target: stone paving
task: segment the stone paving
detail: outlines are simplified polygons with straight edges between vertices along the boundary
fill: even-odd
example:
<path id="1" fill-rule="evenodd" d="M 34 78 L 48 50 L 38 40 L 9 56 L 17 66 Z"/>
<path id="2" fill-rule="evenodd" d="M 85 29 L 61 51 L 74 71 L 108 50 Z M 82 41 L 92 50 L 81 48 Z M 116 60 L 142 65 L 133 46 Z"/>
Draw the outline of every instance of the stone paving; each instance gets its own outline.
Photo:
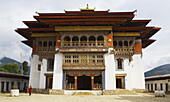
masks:
<path id="1" fill-rule="evenodd" d="M 56 95 L 40 94 L 32 94 L 31 96 L 27 95 L 29 94 L 21 93 L 19 97 L 10 97 L 10 94 L 8 93 L 4 94 L 0 94 L 0 102 L 170 102 L 170 95 L 166 95 L 166 97 L 155 97 L 154 94 L 146 94 L 130 95 L 97 95 L 99 96 L 95 95 Z"/>

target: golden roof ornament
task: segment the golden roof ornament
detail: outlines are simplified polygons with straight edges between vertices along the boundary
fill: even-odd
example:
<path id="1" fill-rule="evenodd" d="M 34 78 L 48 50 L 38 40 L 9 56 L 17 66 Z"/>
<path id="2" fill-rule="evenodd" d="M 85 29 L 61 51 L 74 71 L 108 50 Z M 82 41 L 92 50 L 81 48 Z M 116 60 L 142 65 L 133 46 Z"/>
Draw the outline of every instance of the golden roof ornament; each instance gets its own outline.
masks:
<path id="1" fill-rule="evenodd" d="M 97 8 L 94 7 L 94 9 L 90 9 L 88 3 L 87 6 L 84 10 L 84 8 L 80 8 L 81 11 L 93 11 Z"/>
<path id="2" fill-rule="evenodd" d="M 36 14 L 39 14 L 39 12 L 35 11 Z"/>
<path id="3" fill-rule="evenodd" d="M 136 10 L 133 11 L 134 13 L 138 11 Z"/>

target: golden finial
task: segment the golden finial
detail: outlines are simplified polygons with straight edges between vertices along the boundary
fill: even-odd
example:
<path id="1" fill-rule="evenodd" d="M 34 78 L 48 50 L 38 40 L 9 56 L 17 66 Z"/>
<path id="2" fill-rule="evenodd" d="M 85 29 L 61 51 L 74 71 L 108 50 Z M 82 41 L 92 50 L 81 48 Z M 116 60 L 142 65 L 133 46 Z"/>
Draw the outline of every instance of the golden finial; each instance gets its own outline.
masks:
<path id="1" fill-rule="evenodd" d="M 35 12 L 36 14 L 40 14 L 36 11 Z"/>
<path id="2" fill-rule="evenodd" d="M 88 3 L 86 9 L 89 9 L 89 6 Z"/>
<path id="3" fill-rule="evenodd" d="M 110 11 L 110 9 L 106 10 L 109 11 Z"/>
<path id="4" fill-rule="evenodd" d="M 136 10 L 133 11 L 134 13 L 138 11 Z"/>
<path id="5" fill-rule="evenodd" d="M 81 11 L 87 11 L 85 10 L 90 11 L 88 10 L 93 11 L 97 8 L 94 7 L 94 9 L 90 9 L 88 3 L 87 6 L 85 9 L 80 8 Z"/>

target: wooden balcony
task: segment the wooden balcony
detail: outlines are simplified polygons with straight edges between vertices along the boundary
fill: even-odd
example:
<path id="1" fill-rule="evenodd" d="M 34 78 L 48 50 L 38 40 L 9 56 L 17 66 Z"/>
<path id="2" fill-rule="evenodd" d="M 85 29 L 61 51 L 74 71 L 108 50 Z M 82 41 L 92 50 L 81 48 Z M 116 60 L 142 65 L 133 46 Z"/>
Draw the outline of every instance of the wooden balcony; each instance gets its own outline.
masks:
<path id="1" fill-rule="evenodd" d="M 117 55 L 133 55 L 134 53 L 134 48 L 132 47 L 114 47 L 114 49 L 115 49 L 113 53 Z"/>
<path id="2" fill-rule="evenodd" d="M 94 65 L 83 65 L 79 64 L 81 65 L 77 65 L 67 64 L 69 65 L 64 64 L 62 67 L 63 70 L 105 70 L 105 65 L 103 64 L 99 64 L 97 65 L 98 64 Z"/>
<path id="3" fill-rule="evenodd" d="M 104 45 L 104 41 L 71 41 L 73 42 L 67 41 L 63 41 L 62 47 L 102 47 L 106 46 Z"/>
<path id="4" fill-rule="evenodd" d="M 41 52 L 46 51 L 55 51 L 55 48 L 53 47 L 37 47 L 37 51 L 39 52 L 43 51 Z"/>

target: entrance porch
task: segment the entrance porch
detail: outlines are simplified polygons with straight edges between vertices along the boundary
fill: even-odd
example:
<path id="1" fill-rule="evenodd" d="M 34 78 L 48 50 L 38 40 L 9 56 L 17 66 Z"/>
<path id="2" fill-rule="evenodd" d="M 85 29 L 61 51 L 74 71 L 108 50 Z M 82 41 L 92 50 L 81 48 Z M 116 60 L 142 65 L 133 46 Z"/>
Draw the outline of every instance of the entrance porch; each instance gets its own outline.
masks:
<path id="1" fill-rule="evenodd" d="M 102 90 L 102 75 L 101 71 L 97 72 L 91 71 L 93 72 L 89 71 L 85 72 L 84 71 L 80 71 L 75 73 L 68 71 L 67 73 L 66 71 L 65 86 L 65 90 Z"/>

